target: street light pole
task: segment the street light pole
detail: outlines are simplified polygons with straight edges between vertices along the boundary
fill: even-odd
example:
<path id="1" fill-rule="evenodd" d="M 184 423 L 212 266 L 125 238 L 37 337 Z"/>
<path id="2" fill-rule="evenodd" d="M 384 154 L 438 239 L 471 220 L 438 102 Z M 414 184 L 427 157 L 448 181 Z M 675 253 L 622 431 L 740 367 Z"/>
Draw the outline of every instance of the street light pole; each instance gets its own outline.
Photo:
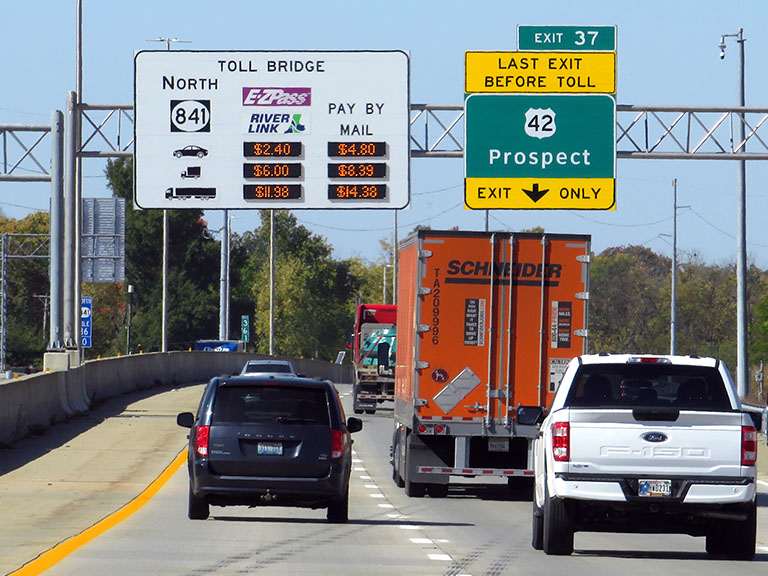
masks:
<path id="1" fill-rule="evenodd" d="M 162 267 L 162 287 L 161 320 L 161 352 L 168 352 L 167 332 L 168 283 L 169 257 L 169 244 L 170 228 L 169 213 L 167 209 L 163 209 L 163 234 Z M 171 42 L 181 42 L 188 43 L 189 41 L 180 40 L 177 38 L 164 37 L 159 37 L 148 41 L 165 43 L 165 51 L 171 51 Z"/>
<path id="2" fill-rule="evenodd" d="M 676 301 L 677 275 L 677 179 L 673 179 L 673 229 L 672 242 L 673 246 L 672 257 L 671 286 L 671 303 L 670 326 L 670 354 L 673 355 L 676 353 Z"/>
<path id="3" fill-rule="evenodd" d="M 746 230 L 746 160 L 739 160 L 739 180 L 737 247 L 737 394 L 743 399 L 747 394 L 748 388 L 747 321 L 746 309 L 747 305 L 747 253 Z M 742 27 L 736 34 L 722 34 L 719 46 L 721 59 L 725 58 L 725 38 L 734 37 L 739 45 L 739 107 L 745 107 L 745 40 Z M 739 115 L 736 135 L 737 139 L 735 151 L 742 153 L 746 152 L 745 131 L 745 119 L 743 113 Z"/>

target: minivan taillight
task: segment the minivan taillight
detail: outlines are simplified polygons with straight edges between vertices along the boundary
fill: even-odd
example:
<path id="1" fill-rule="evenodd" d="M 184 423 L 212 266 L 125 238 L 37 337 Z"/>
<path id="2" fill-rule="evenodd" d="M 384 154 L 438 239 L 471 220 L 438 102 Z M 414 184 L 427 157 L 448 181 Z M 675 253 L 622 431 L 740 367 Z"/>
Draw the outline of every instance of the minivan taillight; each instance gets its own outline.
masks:
<path id="1" fill-rule="evenodd" d="M 197 426 L 195 436 L 195 449 L 197 453 L 201 456 L 208 456 L 209 438 L 210 426 L 205 425 L 203 426 Z"/>
<path id="2" fill-rule="evenodd" d="M 755 428 L 751 426 L 742 426 L 742 449 L 741 464 L 744 466 L 753 466 L 756 464 L 757 454 L 757 432 Z"/>
<path id="3" fill-rule="evenodd" d="M 555 461 L 565 462 L 569 461 L 569 422 L 557 422 L 552 425 L 552 442 L 553 456 Z"/>
<path id="4" fill-rule="evenodd" d="M 342 457 L 344 448 L 343 436 L 343 432 L 339 430 L 332 429 L 330 430 L 331 450 L 331 459 L 339 459 Z"/>

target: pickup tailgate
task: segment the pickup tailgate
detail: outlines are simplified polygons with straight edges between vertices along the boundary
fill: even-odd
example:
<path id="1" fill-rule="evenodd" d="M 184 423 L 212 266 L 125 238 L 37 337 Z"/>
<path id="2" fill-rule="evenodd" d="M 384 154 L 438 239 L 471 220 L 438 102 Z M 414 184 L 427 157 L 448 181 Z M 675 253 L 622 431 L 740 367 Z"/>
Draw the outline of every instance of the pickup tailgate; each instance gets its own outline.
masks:
<path id="1" fill-rule="evenodd" d="M 630 409 L 570 409 L 570 461 L 568 467 L 570 473 L 605 475 L 634 475 L 651 477 L 658 473 L 664 476 L 741 476 L 741 454 L 742 414 L 734 412 L 705 412 L 681 411 L 675 421 L 638 420 Z"/>

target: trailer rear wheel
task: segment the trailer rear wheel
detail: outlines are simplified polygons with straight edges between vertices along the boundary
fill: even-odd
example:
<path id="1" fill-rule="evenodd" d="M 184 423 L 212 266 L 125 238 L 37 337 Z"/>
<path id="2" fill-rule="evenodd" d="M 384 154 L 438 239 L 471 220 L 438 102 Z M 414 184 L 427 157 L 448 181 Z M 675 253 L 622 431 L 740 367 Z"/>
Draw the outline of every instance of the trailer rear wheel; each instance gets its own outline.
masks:
<path id="1" fill-rule="evenodd" d="M 411 453 L 410 439 L 407 435 L 406 439 L 405 456 L 406 454 L 405 463 L 404 490 L 407 496 L 412 497 L 423 497 L 426 493 L 427 484 L 418 482 L 411 481 L 412 470 L 415 465 Z"/>
<path id="2" fill-rule="evenodd" d="M 449 486 L 448 484 L 439 484 L 431 483 L 427 485 L 427 491 L 428 495 L 432 498 L 446 498 L 448 494 Z"/>

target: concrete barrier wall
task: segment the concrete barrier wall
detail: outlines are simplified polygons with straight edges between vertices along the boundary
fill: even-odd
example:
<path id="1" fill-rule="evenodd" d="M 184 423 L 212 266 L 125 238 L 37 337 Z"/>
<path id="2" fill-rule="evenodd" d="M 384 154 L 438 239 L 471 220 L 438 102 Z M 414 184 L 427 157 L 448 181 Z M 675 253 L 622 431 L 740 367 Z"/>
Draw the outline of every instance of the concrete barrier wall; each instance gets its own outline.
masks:
<path id="1" fill-rule="evenodd" d="M 89 361 L 78 367 L 65 370 L 35 374 L 0 383 L 0 446 L 9 446 L 31 433 L 39 432 L 55 423 L 88 411 L 93 404 L 126 393 L 151 388 L 155 386 L 203 382 L 214 376 L 239 373 L 247 360 L 272 358 L 266 355 L 235 352 L 207 352 L 195 351 L 142 354 Z M 338 365 L 319 360 L 282 358 L 293 361 L 296 371 L 309 377 L 327 379 L 341 383 L 351 383 L 353 376 L 352 366 Z"/>

